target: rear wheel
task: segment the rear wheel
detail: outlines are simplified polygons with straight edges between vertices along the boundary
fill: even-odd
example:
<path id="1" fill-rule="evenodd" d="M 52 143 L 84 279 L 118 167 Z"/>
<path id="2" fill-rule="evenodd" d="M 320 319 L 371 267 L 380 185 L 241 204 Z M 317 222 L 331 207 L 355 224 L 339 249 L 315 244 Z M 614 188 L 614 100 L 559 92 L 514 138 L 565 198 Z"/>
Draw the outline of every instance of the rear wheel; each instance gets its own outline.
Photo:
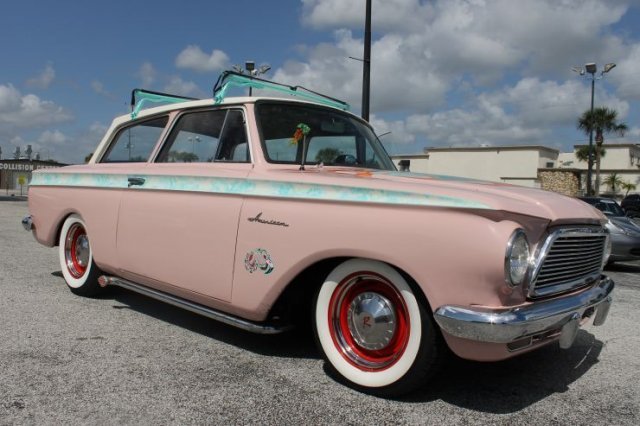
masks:
<path id="1" fill-rule="evenodd" d="M 93 296 L 99 293 L 102 289 L 98 284 L 98 279 L 100 272 L 93 260 L 92 252 L 84 221 L 78 215 L 73 214 L 66 219 L 62 227 L 59 239 L 59 255 L 61 270 L 65 280 L 69 288 L 73 293 L 84 296 Z"/>
<path id="2" fill-rule="evenodd" d="M 411 287 L 398 271 L 384 263 L 363 259 L 351 259 L 341 264 L 330 273 L 321 287 L 317 296 L 315 306 L 315 327 L 318 343 L 331 369 L 349 385 L 365 392 L 382 396 L 395 396 L 411 391 L 424 383 L 439 364 L 443 352 L 442 339 L 429 313 L 417 299 Z"/>

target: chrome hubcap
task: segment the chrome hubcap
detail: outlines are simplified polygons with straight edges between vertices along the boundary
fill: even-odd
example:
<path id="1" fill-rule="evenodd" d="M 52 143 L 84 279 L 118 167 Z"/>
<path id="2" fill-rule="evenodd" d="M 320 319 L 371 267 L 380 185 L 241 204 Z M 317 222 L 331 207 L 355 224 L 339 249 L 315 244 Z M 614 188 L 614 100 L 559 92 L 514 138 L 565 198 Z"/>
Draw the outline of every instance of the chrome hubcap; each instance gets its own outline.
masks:
<path id="1" fill-rule="evenodd" d="M 89 241 L 87 235 L 83 234 L 78 237 L 76 241 L 76 257 L 77 261 L 80 266 L 85 268 L 88 264 L 90 251 L 89 248 Z"/>
<path id="2" fill-rule="evenodd" d="M 384 348 L 389 345 L 395 333 L 396 327 L 396 319 L 393 307 L 390 301 L 382 295 L 372 292 L 365 292 L 357 296 L 351 303 L 347 315 L 349 330 L 355 342 L 360 346 L 368 350 L 379 350 Z"/>
<path id="3" fill-rule="evenodd" d="M 336 347 L 347 361 L 363 371 L 379 371 L 390 367 L 401 357 L 407 345 L 410 333 L 409 314 L 402 297 L 393 284 L 384 277 L 373 272 L 359 272 L 346 277 L 338 284 L 333 293 L 329 305 L 330 332 Z"/>
<path id="4" fill-rule="evenodd" d="M 70 274 L 75 278 L 79 278 L 83 276 L 90 262 L 90 246 L 88 237 L 85 230 L 80 224 L 76 223 L 68 230 L 65 240 L 65 259 L 67 268 Z"/>

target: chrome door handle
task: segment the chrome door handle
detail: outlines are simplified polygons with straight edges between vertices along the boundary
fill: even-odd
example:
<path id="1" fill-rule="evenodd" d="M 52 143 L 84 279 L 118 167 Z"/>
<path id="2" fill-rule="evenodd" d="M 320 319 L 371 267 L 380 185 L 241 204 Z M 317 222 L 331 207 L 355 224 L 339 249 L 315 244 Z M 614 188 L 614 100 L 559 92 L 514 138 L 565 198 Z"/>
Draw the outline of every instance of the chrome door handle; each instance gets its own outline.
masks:
<path id="1" fill-rule="evenodd" d="M 145 178 L 139 177 L 128 177 L 128 187 L 134 186 L 134 185 L 138 186 L 142 186 L 145 182 Z"/>

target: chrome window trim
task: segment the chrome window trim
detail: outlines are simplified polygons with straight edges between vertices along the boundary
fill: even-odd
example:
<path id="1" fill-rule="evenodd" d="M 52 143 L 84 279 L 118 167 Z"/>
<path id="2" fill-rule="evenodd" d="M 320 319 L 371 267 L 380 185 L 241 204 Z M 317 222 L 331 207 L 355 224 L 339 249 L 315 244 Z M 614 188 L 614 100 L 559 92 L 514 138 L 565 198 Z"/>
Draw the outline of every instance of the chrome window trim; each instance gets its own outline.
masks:
<path id="1" fill-rule="evenodd" d="M 552 230 L 541 239 L 542 244 L 538 244 L 533 257 L 533 266 L 530 270 L 526 282 L 529 284 L 527 294 L 530 299 L 540 298 L 569 291 L 573 289 L 589 285 L 598 280 L 602 272 L 602 265 L 598 271 L 583 277 L 560 284 L 554 285 L 540 289 L 536 289 L 537 280 L 541 269 L 553 245 L 558 238 L 563 237 L 589 237 L 602 235 L 609 239 L 608 233 L 603 227 L 595 226 L 582 226 L 580 227 L 564 227 Z"/>

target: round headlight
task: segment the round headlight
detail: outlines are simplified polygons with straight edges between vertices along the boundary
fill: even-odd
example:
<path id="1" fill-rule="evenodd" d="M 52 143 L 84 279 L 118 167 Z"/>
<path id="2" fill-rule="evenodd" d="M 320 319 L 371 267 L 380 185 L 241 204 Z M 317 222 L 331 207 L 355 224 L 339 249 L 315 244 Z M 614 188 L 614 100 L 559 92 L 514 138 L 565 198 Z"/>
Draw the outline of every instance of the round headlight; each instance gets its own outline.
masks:
<path id="1" fill-rule="evenodd" d="M 523 229 L 517 229 L 512 235 L 507 245 L 505 260 L 505 270 L 506 280 L 509 285 L 514 287 L 521 284 L 525 279 L 529 264 L 530 254 L 529 244 Z"/>

